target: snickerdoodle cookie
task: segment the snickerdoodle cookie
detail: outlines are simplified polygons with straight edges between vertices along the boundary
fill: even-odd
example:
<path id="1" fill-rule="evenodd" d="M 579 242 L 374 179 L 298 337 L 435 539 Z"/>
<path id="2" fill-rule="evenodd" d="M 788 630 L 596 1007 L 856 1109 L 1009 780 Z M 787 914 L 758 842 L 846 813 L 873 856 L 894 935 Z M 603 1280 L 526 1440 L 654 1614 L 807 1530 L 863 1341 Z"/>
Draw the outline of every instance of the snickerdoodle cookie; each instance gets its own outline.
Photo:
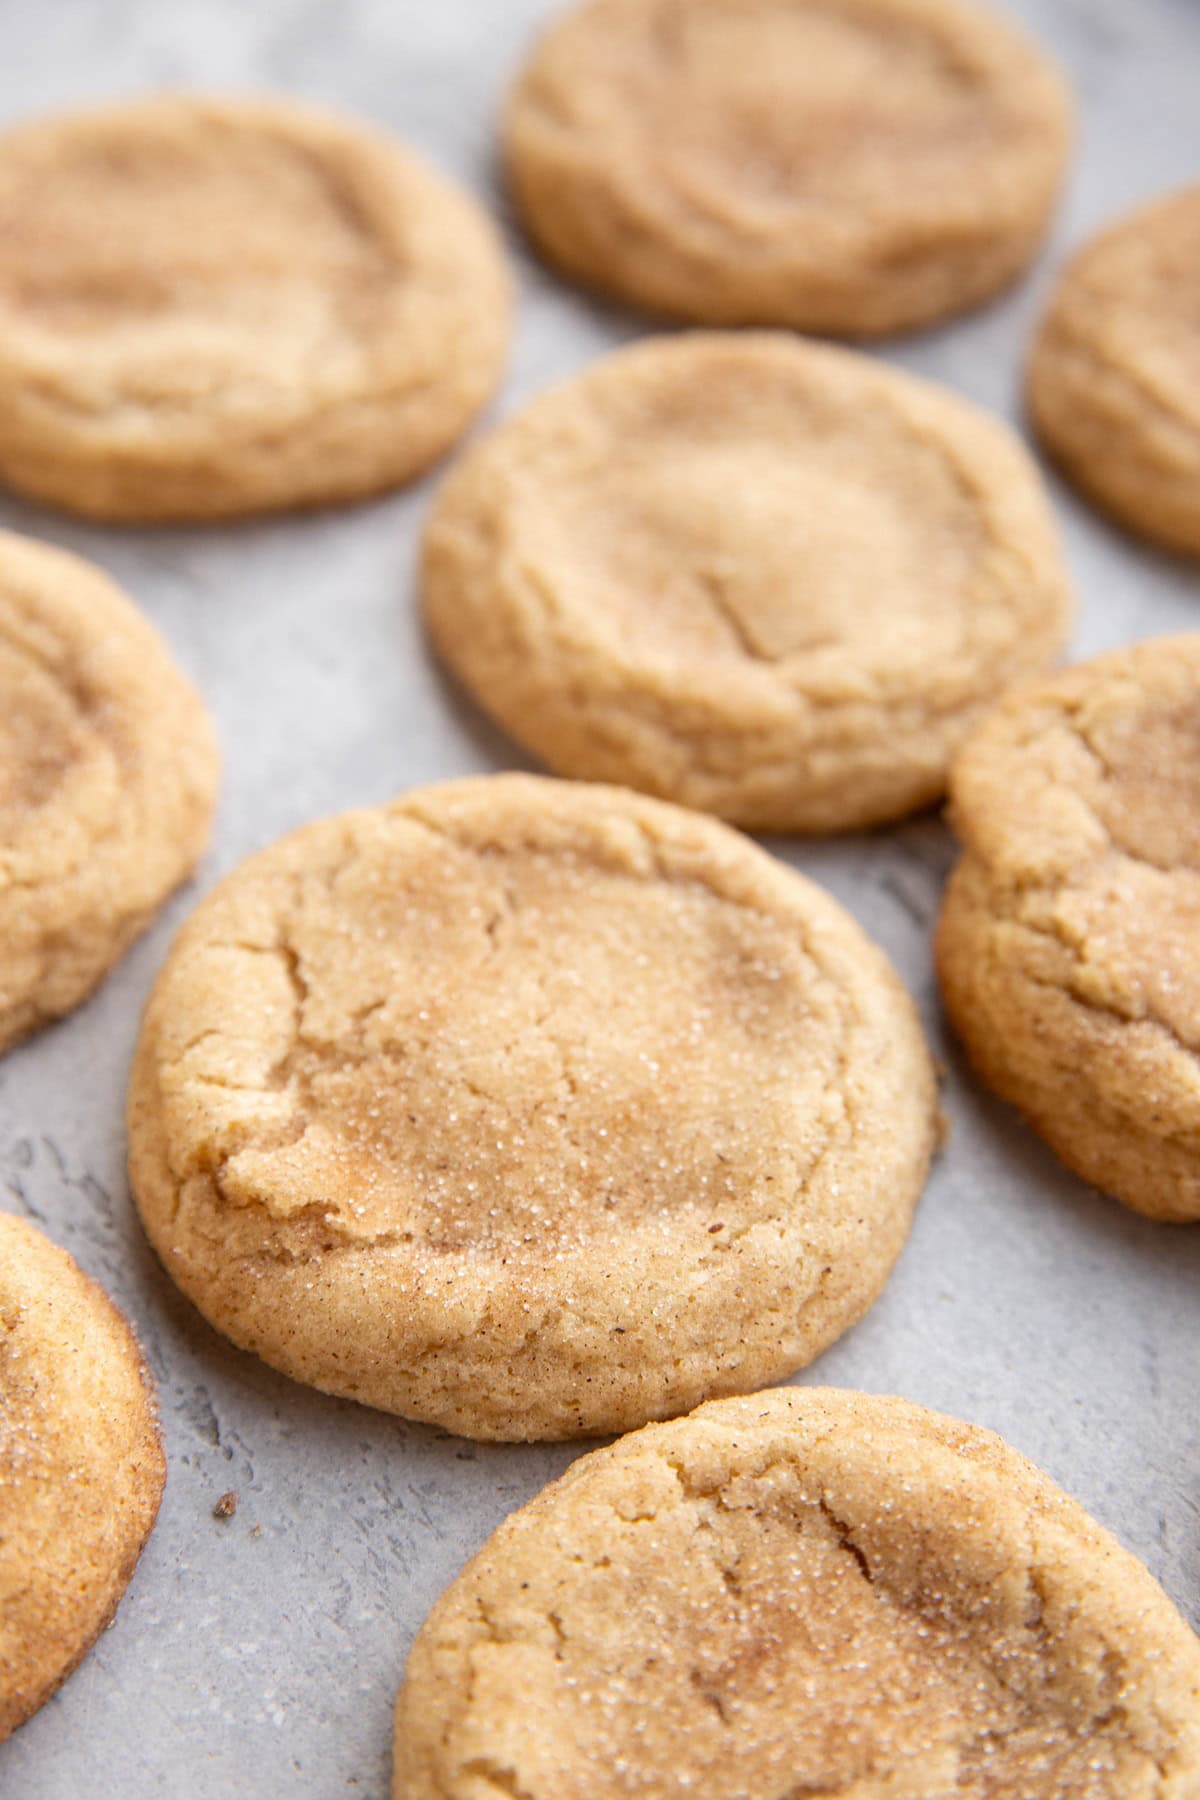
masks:
<path id="1" fill-rule="evenodd" d="M 777 335 L 692 333 L 624 348 L 539 399 L 468 454 L 446 481 L 426 532 L 422 577 L 424 610 L 437 649 L 499 723 L 562 775 L 621 782 L 758 829 L 827 832 L 871 825 L 931 803 L 943 793 L 949 757 L 978 715 L 1018 678 L 1048 666 L 1066 638 L 1072 601 L 1048 504 L 1034 465 L 1009 429 L 951 393 L 855 353 Z"/>
<path id="2" fill-rule="evenodd" d="M 505 128 L 507 160 L 517 203 L 538 246 L 570 276 L 634 305 L 701 323 L 784 325 L 833 335 L 873 336 L 923 325 L 971 307 L 1013 281 L 1036 252 L 1061 182 L 1070 136 L 1070 102 L 1062 80 L 1040 52 L 1003 18 L 965 0 L 588 0 L 555 22 L 537 46 L 510 99 Z"/>
<path id="3" fill-rule="evenodd" d="M 90 993 L 167 896 L 190 873 L 207 840 L 217 777 L 217 756 L 207 712 L 152 626 L 97 568 L 62 550 L 0 532 L 0 1049 L 73 1007 Z"/>
<path id="4" fill-rule="evenodd" d="M 1039 433 L 1073 481 L 1092 499 L 1134 531 L 1176 549 L 1200 556 L 1200 323 L 1195 300 L 1200 287 L 1200 185 L 1194 185 L 1124 217 L 1089 241 L 1065 269 L 1035 343 L 1029 374 L 1030 407 Z"/>
<path id="5" fill-rule="evenodd" d="M 44 1703 L 81 1660 L 114 1613 L 156 1517 L 165 1475 L 153 1388 L 133 1333 L 102 1290 L 35 1228 L 10 1214 L 0 1213 L 0 1742 Z"/>
<path id="6" fill-rule="evenodd" d="M 129 1122 L 132 1185 L 150 1237 L 169 1272 L 218 1329 L 298 1380 L 472 1436 L 519 1439 L 620 1431 L 719 1393 L 748 1390 L 810 1360 L 872 1304 L 904 1242 L 937 1131 L 934 1077 L 914 1008 L 883 955 L 828 895 L 717 822 L 621 791 L 515 775 L 452 782 L 308 826 L 247 861 L 206 899 L 180 934 L 150 998 L 132 1075 Z"/>
<path id="7" fill-rule="evenodd" d="M 938 970 L 948 1011 L 982 1079 L 1021 1110 L 1069 1166 L 1094 1184 L 1152 1218 L 1200 1220 L 1200 634 L 1152 641 L 1097 658 L 1008 699 L 971 739 L 952 773 L 953 818 L 966 852 L 949 883 L 938 933 Z"/>
<path id="8" fill-rule="evenodd" d="M 1035 1467 L 994 1435 L 897 1399 L 825 1389 L 779 1389 L 715 1404 L 592 1453 L 501 1526 L 438 1602 L 414 1644 L 396 1711 L 395 1800 L 475 1800 L 518 1793 L 525 1800 L 590 1800 L 828 1796 L 830 1800 L 1163 1800 L 1200 1794 L 1200 1644 L 1146 1569 Z"/>
<path id="9" fill-rule="evenodd" d="M 497 382 L 509 331 L 509 283 L 496 235 L 475 203 L 385 133 L 289 101 L 154 98 L 24 125 L 0 138 L 0 479 L 41 499 L 93 516 L 129 520 L 197 519 L 348 500 L 403 482 L 424 469 L 458 437 Z"/>

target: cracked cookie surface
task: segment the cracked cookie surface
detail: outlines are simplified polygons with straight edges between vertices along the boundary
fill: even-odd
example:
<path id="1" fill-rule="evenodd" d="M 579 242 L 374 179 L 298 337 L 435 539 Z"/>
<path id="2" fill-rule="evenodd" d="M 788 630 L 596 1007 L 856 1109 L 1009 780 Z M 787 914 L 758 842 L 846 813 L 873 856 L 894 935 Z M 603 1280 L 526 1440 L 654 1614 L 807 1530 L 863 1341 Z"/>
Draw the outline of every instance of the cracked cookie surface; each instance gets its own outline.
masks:
<path id="1" fill-rule="evenodd" d="M 510 286 L 497 236 L 474 201 L 380 130 L 288 102 L 170 97 L 54 118 L 10 130 L 0 142 L 0 478 L 28 494 L 89 516 L 130 520 L 195 519 L 346 501 L 402 483 L 426 468 L 458 437 L 498 382 L 509 333 Z"/>
<path id="2" fill-rule="evenodd" d="M 217 754 L 206 710 L 152 626 L 100 570 L 61 550 L 0 532 L 0 1049 L 75 1006 L 97 985 L 171 891 L 189 875 L 207 842 L 217 778 Z"/>
<path id="3" fill-rule="evenodd" d="M 996 14 L 955 0 L 591 0 L 554 23 L 537 45 L 509 100 L 504 135 L 509 175 L 519 209 L 539 248 L 569 276 L 636 306 L 699 323 L 780 325 L 824 334 L 869 337 L 916 327 L 972 307 L 1012 281 L 1034 256 L 1059 188 L 1070 138 L 1070 101 L 1060 76 L 1032 44 Z"/>
<path id="4" fill-rule="evenodd" d="M 41 1706 L 81 1660 L 115 1612 L 156 1516 L 166 1474 L 153 1387 L 134 1336 L 122 1315 L 68 1255 L 22 1219 L 0 1212 L 0 1742 Z"/>
<path id="5" fill-rule="evenodd" d="M 498 1529 L 437 1603 L 414 1643 L 397 1705 L 394 1800 L 646 1800 L 694 1792 L 710 1800 L 819 1795 L 836 1800 L 1192 1800 L 1200 1790 L 1200 1644 L 1145 1568 L 1029 1462 L 992 1434 L 898 1399 L 802 1387 L 719 1401 L 587 1455 Z"/>
<path id="6" fill-rule="evenodd" d="M 828 832 L 873 824 L 932 803 L 943 791 L 949 757 L 979 715 L 1010 684 L 1049 665 L 1065 640 L 1073 604 L 1048 504 L 1032 462 L 1008 428 L 944 390 L 853 353 L 777 335 L 696 333 L 622 349 L 540 398 L 465 456 L 445 483 L 425 531 L 422 604 L 436 648 L 491 715 L 559 774 L 628 784 L 757 829 Z"/>
<path id="7" fill-rule="evenodd" d="M 938 930 L 938 971 L 947 1008 L 975 1067 L 989 1085 L 1019 1108 L 1065 1161 L 1087 1180 L 1151 1217 L 1182 1222 L 1200 1217 L 1200 634 L 1155 640 L 1094 659 L 1008 699 L 971 739 L 952 772 L 952 809 L 965 854 L 949 882 Z"/>
<path id="8" fill-rule="evenodd" d="M 319 821 L 249 860 L 198 908 L 170 952 L 146 1012 L 129 1095 L 130 1170 L 141 1215 L 165 1267 L 217 1328 L 298 1380 L 472 1436 L 531 1439 L 616 1431 L 774 1378 L 810 1360 L 874 1301 L 905 1239 L 936 1134 L 935 1080 L 913 1006 L 885 959 L 834 900 L 724 826 L 624 791 L 499 775 L 416 791 L 385 807 Z"/>
<path id="9" fill-rule="evenodd" d="M 1139 209 L 1105 228 L 1082 247 L 1061 276 L 1036 340 L 1028 380 L 1031 415 L 1043 440 L 1080 490 L 1132 530 L 1176 550 L 1200 556 L 1200 334 L 1194 297 L 1200 285 L 1200 187 L 1200 183 Z"/>

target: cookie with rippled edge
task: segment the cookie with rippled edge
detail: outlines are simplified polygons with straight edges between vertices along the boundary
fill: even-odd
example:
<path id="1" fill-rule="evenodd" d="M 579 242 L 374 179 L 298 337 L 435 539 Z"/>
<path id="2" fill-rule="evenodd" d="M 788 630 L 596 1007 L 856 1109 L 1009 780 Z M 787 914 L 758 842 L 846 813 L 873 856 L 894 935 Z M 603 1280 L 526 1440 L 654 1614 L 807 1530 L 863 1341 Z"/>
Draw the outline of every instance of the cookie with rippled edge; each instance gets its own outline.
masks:
<path id="1" fill-rule="evenodd" d="M 158 632 L 98 568 L 64 551 L 0 531 L 0 1050 L 71 1009 L 90 994 L 169 895 L 191 873 L 208 840 L 218 773 L 217 751 L 206 707 L 174 663 Z"/>
<path id="2" fill-rule="evenodd" d="M 1096 658 L 1008 699 L 970 741 L 952 771 L 952 813 L 965 852 L 947 887 L 937 938 L 938 970 L 946 1008 L 977 1072 L 1002 1097 L 1016 1105 L 1064 1161 L 1085 1179 L 1152 1219 L 1200 1220 L 1200 634 L 1151 641 Z"/>
<path id="3" fill-rule="evenodd" d="M 1199 183 L 1141 208 L 1105 228 L 1084 245 L 1061 276 L 1035 341 L 1027 383 L 1031 416 L 1044 443 L 1079 490 L 1132 531 L 1177 551 L 1200 557 L 1200 331 L 1193 297 L 1200 286 L 1200 187 Z"/>
<path id="4" fill-rule="evenodd" d="M 827 1389 L 786 1388 L 718 1402 L 589 1454 L 498 1528 L 436 1604 L 413 1645 L 396 1710 L 394 1800 L 482 1800 L 485 1795 L 624 1797 L 815 1795 L 921 1800 L 952 1794 L 971 1800 L 1192 1796 L 1200 1790 L 1200 1644 L 1147 1570 L 1033 1465 L 993 1434 L 898 1399 Z"/>
<path id="5" fill-rule="evenodd" d="M 515 85 L 504 121 L 504 146 L 514 200 L 537 246 L 567 276 L 635 307 L 705 325 L 780 325 L 831 336 L 872 337 L 925 326 L 975 306 L 1010 284 L 1031 261 L 1047 229 L 1070 147 L 1072 107 L 1063 79 L 1039 49 L 1000 15 L 963 0 L 588 0 L 550 24 Z"/>
<path id="6" fill-rule="evenodd" d="M 856 353 L 773 334 L 692 333 L 626 347 L 535 400 L 460 460 L 441 490 L 425 533 L 421 578 L 424 613 L 436 650 L 496 722 L 561 775 L 618 782 L 766 831 L 841 832 L 893 819 L 939 799 L 953 750 L 1005 688 L 1052 663 L 1068 633 L 1073 601 L 1048 502 L 1033 462 L 1008 427 L 948 391 Z"/>
<path id="7" fill-rule="evenodd" d="M 0 136 L 0 480 L 40 500 L 92 517 L 131 521 L 196 520 L 349 501 L 407 482 L 436 460 L 462 433 L 498 383 L 510 333 L 510 283 L 497 235 L 476 202 L 382 130 L 288 100 L 155 97 L 25 124 Z"/>
<path id="8" fill-rule="evenodd" d="M 150 1239 L 169 1273 L 217 1329 L 295 1379 L 469 1436 L 519 1440 L 618 1432 L 724 1392 L 748 1390 L 808 1362 L 871 1306 L 904 1243 L 938 1130 L 934 1074 L 913 1004 L 883 955 L 829 895 L 718 822 L 618 790 L 505 774 L 444 784 L 307 826 L 248 860 L 205 899 L 178 936 L 150 997 L 133 1069 L 128 1113 L 131 1185 Z"/>
<path id="9" fill-rule="evenodd" d="M 76 1667 L 114 1615 L 157 1515 L 166 1473 L 153 1383 L 126 1319 L 68 1255 L 22 1219 L 0 1212 L 0 1743 L 43 1705 Z"/>

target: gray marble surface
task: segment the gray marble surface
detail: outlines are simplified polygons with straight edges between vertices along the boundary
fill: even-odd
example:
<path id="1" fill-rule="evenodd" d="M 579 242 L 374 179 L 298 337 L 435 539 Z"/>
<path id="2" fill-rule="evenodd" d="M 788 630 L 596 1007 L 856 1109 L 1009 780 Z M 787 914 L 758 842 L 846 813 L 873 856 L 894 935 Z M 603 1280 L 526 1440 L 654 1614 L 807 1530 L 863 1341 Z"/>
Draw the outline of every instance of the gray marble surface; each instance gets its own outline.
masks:
<path id="1" fill-rule="evenodd" d="M 215 709 L 227 759 L 218 831 L 196 887 L 176 900 L 90 1005 L 0 1061 L 0 1205 L 32 1216 L 102 1281 L 136 1321 L 160 1385 L 171 1472 L 161 1519 L 114 1626 L 56 1699 L 0 1751 L 2 1800 L 71 1800 L 100 1789 L 126 1800 L 386 1796 L 392 1699 L 412 1635 L 438 1592 L 497 1522 L 573 1459 L 578 1447 L 481 1448 L 301 1389 L 225 1345 L 170 1286 L 138 1232 L 123 1172 L 122 1095 L 140 1006 L 173 931 L 203 889 L 247 853 L 303 820 L 434 778 L 522 763 L 432 668 L 413 612 L 413 546 L 433 483 L 399 496 L 308 521 L 145 533 L 91 528 L 4 500 L 0 521 L 90 555 L 123 582 L 161 628 Z M 1200 1232 L 1148 1225 L 1077 1183 L 1009 1114 L 969 1083 L 943 1031 L 931 980 L 929 936 L 951 843 L 932 816 L 885 835 L 773 848 L 829 885 L 891 953 L 917 994 L 950 1070 L 946 1103 L 954 1128 L 893 1281 L 868 1319 L 821 1359 L 811 1378 L 903 1394 L 997 1429 L 1056 1477 L 1147 1562 L 1200 1625 Z M 548 3 L 532 0 L 2 0 L 0 118 L 161 85 L 273 88 L 338 104 L 402 132 L 504 214 L 491 157 L 495 101 Z M 1050 275 L 1066 249 L 1109 213 L 1200 172 L 1200 0 L 1006 0 L 1067 66 L 1081 98 L 1082 125 L 1072 182 L 1052 243 L 1020 292 L 975 317 L 883 353 L 1015 416 L 1019 360 Z M 1077 653 L 1200 623 L 1200 577 L 1110 530 L 1055 484 L 1081 601 Z M 507 221 L 523 295 L 511 373 L 494 417 L 642 326 L 582 299 L 533 264 Z M 213 1502 L 231 1487 L 241 1495 L 235 1519 L 214 1521 Z"/>

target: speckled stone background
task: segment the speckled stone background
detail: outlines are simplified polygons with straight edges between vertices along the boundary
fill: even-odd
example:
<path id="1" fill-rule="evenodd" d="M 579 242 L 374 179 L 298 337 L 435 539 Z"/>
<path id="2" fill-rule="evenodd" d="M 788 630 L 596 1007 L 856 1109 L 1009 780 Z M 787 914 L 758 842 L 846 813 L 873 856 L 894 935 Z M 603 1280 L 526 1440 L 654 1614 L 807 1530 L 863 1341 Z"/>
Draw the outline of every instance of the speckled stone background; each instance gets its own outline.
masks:
<path id="1" fill-rule="evenodd" d="M 194 890 L 179 897 L 89 1006 L 0 1061 L 0 1206 L 28 1214 L 75 1254 L 134 1317 L 159 1382 L 170 1463 L 165 1509 L 114 1626 L 57 1698 L 0 1750 L 2 1800 L 73 1800 L 97 1790 L 128 1800 L 385 1798 L 389 1782 L 391 1703 L 411 1638 L 435 1596 L 494 1525 L 578 1455 L 578 1447 L 480 1448 L 293 1386 L 215 1336 L 164 1278 L 136 1226 L 123 1169 L 122 1099 L 140 1006 L 172 932 L 202 890 L 247 853 L 303 820 L 431 779 L 523 763 L 432 668 L 414 616 L 413 551 L 433 482 L 394 498 L 314 519 L 217 529 L 140 532 L 89 528 L 4 500 L 0 521 L 88 554 L 121 580 L 161 628 L 212 704 L 224 742 L 225 774 L 217 837 Z M 1200 1621 L 1200 1229 L 1153 1227 L 1084 1188 L 1004 1110 L 971 1085 L 945 1039 L 931 980 L 929 937 L 951 842 L 932 816 L 890 834 L 775 849 L 829 885 L 897 959 L 951 1067 L 945 1103 L 954 1128 L 891 1286 L 869 1318 L 822 1359 L 809 1378 L 899 1393 L 997 1429 L 1056 1477 L 1148 1563 L 1195 1623 Z M 496 100 L 549 4 L 536 0 L 7 0 L 0 7 L 0 119 L 155 86 L 277 89 L 340 105 L 403 133 L 506 216 L 492 159 Z M 1014 416 L 1022 351 L 1054 265 L 1086 231 L 1127 204 L 1200 173 L 1200 0 L 1006 0 L 1067 67 L 1082 100 L 1079 151 L 1058 230 L 1032 278 L 1000 306 L 884 353 Z M 1077 653 L 1200 624 L 1200 574 L 1139 549 L 1056 488 L 1081 601 Z M 508 220 L 523 296 L 510 377 L 494 417 L 643 326 L 580 297 L 533 264 Z M 228 1488 L 240 1495 L 235 1518 L 217 1522 L 212 1504 Z"/>

